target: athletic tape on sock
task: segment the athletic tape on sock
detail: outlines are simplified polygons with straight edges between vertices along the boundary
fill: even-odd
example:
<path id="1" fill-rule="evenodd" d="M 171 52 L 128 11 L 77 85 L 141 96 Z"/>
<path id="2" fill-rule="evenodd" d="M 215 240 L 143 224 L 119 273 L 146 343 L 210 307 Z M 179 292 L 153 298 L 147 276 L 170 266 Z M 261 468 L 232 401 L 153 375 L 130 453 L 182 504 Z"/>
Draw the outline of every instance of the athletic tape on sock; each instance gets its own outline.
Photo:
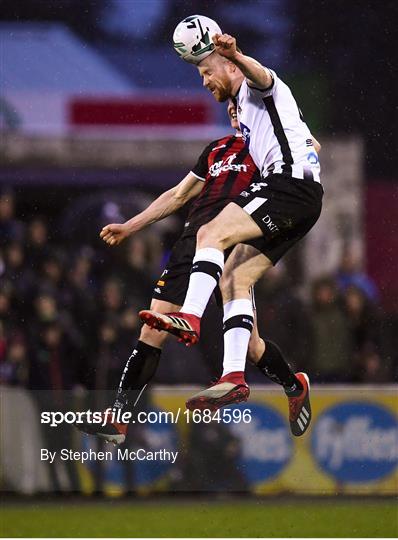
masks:
<path id="1" fill-rule="evenodd" d="M 200 261 L 204 261 L 211 262 L 218 265 L 223 269 L 224 265 L 224 255 L 223 251 L 221 251 L 215 248 L 201 248 L 197 250 L 193 259 L 193 263 Z"/>
<path id="2" fill-rule="evenodd" d="M 212 262 L 206 261 L 198 261 L 193 264 L 191 270 L 191 274 L 196 272 L 200 272 L 208 275 L 214 278 L 217 284 L 218 283 L 222 273 L 222 268 L 217 264 Z"/>
<path id="3" fill-rule="evenodd" d="M 223 330 L 224 334 L 230 330 L 234 328 L 243 328 L 247 330 L 251 333 L 253 329 L 254 324 L 254 320 L 252 316 L 248 315 L 235 315 L 224 322 L 223 326 Z"/>

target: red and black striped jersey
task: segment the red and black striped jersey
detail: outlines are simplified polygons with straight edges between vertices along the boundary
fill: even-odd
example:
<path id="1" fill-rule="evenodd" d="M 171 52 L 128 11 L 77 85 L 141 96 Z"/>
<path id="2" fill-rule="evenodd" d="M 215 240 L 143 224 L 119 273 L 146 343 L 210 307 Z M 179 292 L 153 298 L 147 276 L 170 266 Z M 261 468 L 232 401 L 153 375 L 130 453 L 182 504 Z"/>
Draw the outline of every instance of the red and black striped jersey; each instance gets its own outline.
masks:
<path id="1" fill-rule="evenodd" d="M 214 218 L 228 203 L 232 201 L 254 181 L 259 180 L 259 173 L 249 153 L 248 147 L 244 143 L 242 137 L 237 135 L 230 135 L 212 142 L 205 148 L 191 172 L 204 182 L 203 189 L 192 205 L 185 226 L 184 234 L 195 234 L 200 227 Z"/>

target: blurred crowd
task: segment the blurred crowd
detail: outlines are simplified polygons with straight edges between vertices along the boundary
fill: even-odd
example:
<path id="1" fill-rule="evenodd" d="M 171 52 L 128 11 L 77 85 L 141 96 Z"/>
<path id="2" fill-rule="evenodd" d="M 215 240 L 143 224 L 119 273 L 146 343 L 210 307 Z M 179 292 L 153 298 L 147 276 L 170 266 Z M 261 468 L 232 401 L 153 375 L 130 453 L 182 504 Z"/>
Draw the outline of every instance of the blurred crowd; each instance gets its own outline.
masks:
<path id="1" fill-rule="evenodd" d="M 124 246 L 112 251 L 98 243 L 88 245 L 76 239 L 65 241 L 49 225 L 45 217 L 38 215 L 24 222 L 15 214 L 15 198 L 12 192 L 4 190 L 0 197 L 0 378 L 2 384 L 23 386 L 39 390 L 59 389 L 70 390 L 80 386 L 91 389 L 109 389 L 115 386 L 141 328 L 136 311 L 149 305 L 154 282 L 159 275 L 166 256 L 158 238 L 149 232 L 132 237 Z M 331 383 L 360 382 L 390 382 L 395 379 L 397 369 L 396 316 L 386 314 L 379 305 L 377 288 L 370 278 L 360 270 L 351 252 L 347 250 L 335 275 L 320 278 L 311 284 L 311 293 L 306 296 L 289 282 L 289 273 L 284 265 L 279 265 L 258 283 L 256 293 L 260 334 L 279 343 L 289 360 L 299 370 L 309 370 L 314 381 Z M 211 336 L 222 319 L 215 305 L 209 313 L 204 331 L 203 348 L 190 352 L 189 367 L 182 359 L 186 351 L 173 341 L 167 348 L 155 382 L 170 384 L 187 383 L 207 384 L 211 376 L 218 374 L 221 364 L 222 337 L 209 343 L 205 336 Z M 248 377 L 250 382 L 265 383 L 264 377 L 249 366 Z"/>

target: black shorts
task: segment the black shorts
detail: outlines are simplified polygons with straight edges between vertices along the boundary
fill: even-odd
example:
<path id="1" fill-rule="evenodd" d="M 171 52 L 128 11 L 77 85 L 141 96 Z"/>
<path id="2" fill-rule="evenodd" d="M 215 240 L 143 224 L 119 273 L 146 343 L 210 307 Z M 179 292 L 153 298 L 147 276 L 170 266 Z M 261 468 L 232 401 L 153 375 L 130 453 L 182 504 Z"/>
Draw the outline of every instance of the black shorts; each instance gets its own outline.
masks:
<path id="1" fill-rule="evenodd" d="M 168 262 L 162 274 L 157 282 L 153 292 L 153 298 L 179 305 L 183 304 L 187 292 L 192 264 L 196 249 L 196 234 L 180 237 L 174 245 Z"/>
<path id="2" fill-rule="evenodd" d="M 246 196 L 241 194 L 234 202 L 246 210 L 264 232 L 264 236 L 244 243 L 251 245 L 267 256 L 274 264 L 299 240 L 309 231 L 316 222 L 321 212 L 323 190 L 320 184 L 311 180 L 298 180 L 280 175 L 271 175 L 260 183 L 251 184 Z M 188 234 L 179 238 L 173 247 L 169 260 L 153 291 L 153 298 L 179 305 L 183 304 L 188 286 L 192 264 L 196 249 L 196 234 Z M 252 207 L 260 204 L 252 213 L 243 207 L 254 201 Z M 220 293 L 217 287 L 215 291 L 216 299 L 220 303 Z M 232 247 L 226 254 L 226 258 L 232 250 Z M 263 200 L 256 201 L 257 197 Z"/>
<path id="3" fill-rule="evenodd" d="M 256 183 L 252 183 L 246 191 L 242 192 L 234 202 L 250 215 L 263 232 L 263 237 L 245 242 L 246 244 L 251 245 L 267 256 L 275 265 L 281 257 L 314 226 L 320 216 L 322 204 L 323 189 L 320 183 L 309 179 L 297 179 L 281 174 L 272 174 Z"/>

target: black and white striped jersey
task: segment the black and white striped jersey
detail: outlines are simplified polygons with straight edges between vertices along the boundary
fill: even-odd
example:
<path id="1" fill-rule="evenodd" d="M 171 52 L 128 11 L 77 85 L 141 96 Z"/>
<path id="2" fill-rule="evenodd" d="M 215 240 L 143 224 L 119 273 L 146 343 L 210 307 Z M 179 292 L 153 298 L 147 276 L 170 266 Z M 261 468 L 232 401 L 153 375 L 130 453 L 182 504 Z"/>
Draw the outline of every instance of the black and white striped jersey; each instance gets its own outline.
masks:
<path id="1" fill-rule="evenodd" d="M 264 177 L 271 173 L 285 173 L 299 179 L 306 177 L 312 178 L 316 181 L 320 182 L 320 168 L 318 156 L 313 145 L 310 131 L 303 119 L 297 104 L 289 88 L 273 71 L 269 70 L 273 78 L 273 85 L 266 90 L 257 89 L 248 85 L 245 78 L 236 97 L 238 118 L 243 138 L 256 165 Z"/>

